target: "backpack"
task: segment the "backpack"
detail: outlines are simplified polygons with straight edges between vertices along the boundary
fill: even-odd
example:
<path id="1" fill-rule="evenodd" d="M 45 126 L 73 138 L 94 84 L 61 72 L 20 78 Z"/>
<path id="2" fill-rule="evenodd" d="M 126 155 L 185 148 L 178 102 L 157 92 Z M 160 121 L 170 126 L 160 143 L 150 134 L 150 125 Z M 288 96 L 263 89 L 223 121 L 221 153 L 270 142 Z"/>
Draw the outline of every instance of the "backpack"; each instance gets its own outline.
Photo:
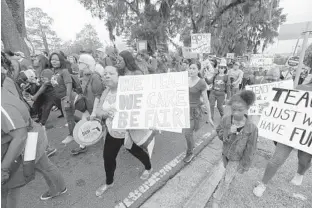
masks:
<path id="1" fill-rule="evenodd" d="M 82 92 L 81 82 L 80 81 L 77 75 L 75 75 L 71 74 L 72 81 L 72 85 L 73 91 L 79 94 L 83 93 Z"/>

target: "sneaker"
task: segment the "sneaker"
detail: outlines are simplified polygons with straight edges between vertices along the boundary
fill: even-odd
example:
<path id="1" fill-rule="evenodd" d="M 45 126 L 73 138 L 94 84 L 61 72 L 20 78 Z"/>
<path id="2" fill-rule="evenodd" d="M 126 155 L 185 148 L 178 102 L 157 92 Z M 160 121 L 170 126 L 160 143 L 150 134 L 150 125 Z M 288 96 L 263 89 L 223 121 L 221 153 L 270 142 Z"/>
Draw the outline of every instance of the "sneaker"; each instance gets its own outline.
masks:
<path id="1" fill-rule="evenodd" d="M 141 180 L 145 180 L 149 178 L 150 175 L 153 170 L 152 168 L 149 170 L 144 170 L 144 171 L 140 177 Z"/>
<path id="2" fill-rule="evenodd" d="M 46 151 L 47 156 L 49 157 L 55 154 L 57 150 L 56 148 L 48 148 Z"/>
<path id="3" fill-rule="evenodd" d="M 74 140 L 72 136 L 67 136 L 62 142 L 63 144 L 67 144 L 73 141 Z"/>
<path id="4" fill-rule="evenodd" d="M 253 191 L 254 195 L 258 197 L 262 197 L 262 196 L 266 189 L 266 187 L 263 183 L 259 182 L 261 183 L 256 187 L 253 189 Z"/>
<path id="5" fill-rule="evenodd" d="M 53 197 L 49 191 L 48 191 L 45 193 L 41 195 L 40 199 L 44 201 L 45 200 L 47 200 L 61 195 L 66 193 L 67 192 L 67 188 L 65 188 L 65 189 L 54 196 Z"/>
<path id="6" fill-rule="evenodd" d="M 67 123 L 63 126 L 68 127 L 68 123 Z"/>
<path id="7" fill-rule="evenodd" d="M 292 184 L 298 186 L 300 186 L 302 183 L 303 179 L 303 175 L 301 175 L 297 173 L 296 174 L 292 180 L 291 181 Z"/>
<path id="8" fill-rule="evenodd" d="M 87 152 L 87 147 L 81 148 L 83 147 L 81 147 L 71 150 L 71 154 L 74 155 L 79 155 L 79 154 Z"/>
<path id="9" fill-rule="evenodd" d="M 186 163 L 192 162 L 190 161 L 194 158 L 194 154 L 192 153 L 187 153 L 184 159 L 182 160 Z"/>
<path id="10" fill-rule="evenodd" d="M 96 196 L 99 197 L 105 193 L 109 188 L 113 187 L 113 184 L 108 185 L 106 184 L 105 184 L 101 186 L 96 190 Z"/>

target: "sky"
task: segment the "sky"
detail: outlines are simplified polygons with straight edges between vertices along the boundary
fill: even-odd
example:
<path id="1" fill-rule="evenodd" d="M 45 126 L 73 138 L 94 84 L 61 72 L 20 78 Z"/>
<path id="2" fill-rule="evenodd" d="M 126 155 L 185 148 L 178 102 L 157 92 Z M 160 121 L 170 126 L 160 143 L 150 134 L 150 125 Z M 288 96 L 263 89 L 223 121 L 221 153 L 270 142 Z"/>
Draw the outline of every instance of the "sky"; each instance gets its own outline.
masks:
<path id="1" fill-rule="evenodd" d="M 83 28 L 85 24 L 92 24 L 96 29 L 98 33 L 100 39 L 103 44 L 106 45 L 109 43 L 109 37 L 108 32 L 105 25 L 105 20 L 100 20 L 97 18 L 92 18 L 91 12 L 85 9 L 82 4 L 80 4 L 78 0 L 25 0 L 25 8 L 26 10 L 33 7 L 39 7 L 51 17 L 54 19 L 54 23 L 52 27 L 63 41 L 74 40 L 77 33 Z M 311 10 L 312 6 L 312 0 L 280 0 L 280 6 L 284 8 L 284 13 L 288 14 L 287 15 L 287 23 L 294 23 L 299 22 L 312 21 L 312 14 Z"/>

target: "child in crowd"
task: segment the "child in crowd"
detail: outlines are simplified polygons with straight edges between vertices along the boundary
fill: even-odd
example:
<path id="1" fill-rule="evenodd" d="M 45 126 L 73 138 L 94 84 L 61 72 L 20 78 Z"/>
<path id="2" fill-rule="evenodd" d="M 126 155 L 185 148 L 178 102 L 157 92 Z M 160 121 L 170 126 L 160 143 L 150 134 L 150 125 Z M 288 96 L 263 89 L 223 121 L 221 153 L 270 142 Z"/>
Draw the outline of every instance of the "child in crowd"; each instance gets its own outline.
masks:
<path id="1" fill-rule="evenodd" d="M 225 175 L 221 181 L 215 193 L 214 192 L 213 208 L 217 208 L 224 194 L 228 189 L 230 184 L 235 177 L 237 173 L 241 174 L 247 171 L 251 165 L 252 159 L 256 149 L 257 140 L 258 136 L 258 129 L 256 125 L 252 123 L 252 122 L 247 115 L 248 110 L 255 100 L 255 94 L 251 91 L 243 91 L 238 94 L 236 94 L 230 99 L 229 104 L 231 108 L 231 115 L 223 117 L 219 125 L 216 130 L 218 136 L 223 143 L 223 150 L 222 154 L 224 166 L 226 168 Z"/>

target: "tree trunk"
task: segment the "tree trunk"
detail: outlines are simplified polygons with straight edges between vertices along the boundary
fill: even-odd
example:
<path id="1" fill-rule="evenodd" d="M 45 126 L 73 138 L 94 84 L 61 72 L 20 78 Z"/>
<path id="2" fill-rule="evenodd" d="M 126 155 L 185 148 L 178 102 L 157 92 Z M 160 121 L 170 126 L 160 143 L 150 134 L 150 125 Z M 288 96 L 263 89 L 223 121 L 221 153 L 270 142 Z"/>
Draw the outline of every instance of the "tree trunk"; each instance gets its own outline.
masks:
<path id="1" fill-rule="evenodd" d="M 49 48 L 45 32 L 42 30 L 42 27 L 39 21 L 40 30 L 41 32 L 41 36 L 45 50 L 49 55 L 50 53 Z"/>
<path id="2" fill-rule="evenodd" d="M 1 37 L 4 47 L 5 50 L 18 51 L 22 51 L 25 55 L 27 57 L 31 56 L 28 48 L 24 40 L 24 38 L 19 31 L 14 18 L 10 9 L 6 1 L 5 0 L 1 0 Z M 17 11 L 12 12 L 17 14 Z M 23 32 L 22 28 L 20 32 Z"/>

